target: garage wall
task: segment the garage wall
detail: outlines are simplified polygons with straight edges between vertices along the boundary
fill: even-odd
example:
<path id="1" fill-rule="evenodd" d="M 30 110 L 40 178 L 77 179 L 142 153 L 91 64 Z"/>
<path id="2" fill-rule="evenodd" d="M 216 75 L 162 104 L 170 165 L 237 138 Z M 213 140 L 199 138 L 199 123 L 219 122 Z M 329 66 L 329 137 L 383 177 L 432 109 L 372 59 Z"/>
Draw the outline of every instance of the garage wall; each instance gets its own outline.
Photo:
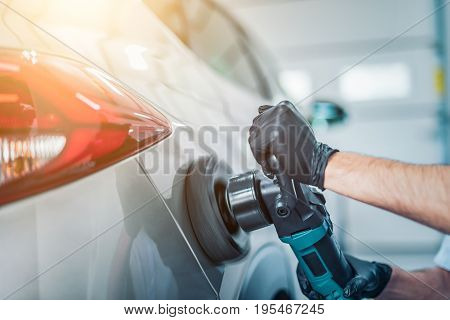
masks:
<path id="1" fill-rule="evenodd" d="M 376 1 L 346 0 L 272 0 L 227 0 L 222 3 L 267 46 L 277 59 L 282 71 L 281 75 L 291 74 L 289 86 L 294 92 L 290 94 L 305 105 L 313 99 L 327 99 L 335 101 L 344 106 L 350 115 L 347 124 L 318 132 L 322 140 L 341 149 L 417 163 L 438 163 L 444 161 L 444 146 L 439 125 L 438 111 L 442 98 L 436 87 L 439 63 L 436 51 L 436 21 L 433 12 L 436 8 L 433 0 L 380 0 Z M 340 231 L 340 237 L 348 252 L 379 260 L 387 259 L 405 268 L 423 267 L 432 264 L 432 257 L 439 245 L 442 235 L 437 232 L 378 209 L 328 193 L 329 208 Z"/>

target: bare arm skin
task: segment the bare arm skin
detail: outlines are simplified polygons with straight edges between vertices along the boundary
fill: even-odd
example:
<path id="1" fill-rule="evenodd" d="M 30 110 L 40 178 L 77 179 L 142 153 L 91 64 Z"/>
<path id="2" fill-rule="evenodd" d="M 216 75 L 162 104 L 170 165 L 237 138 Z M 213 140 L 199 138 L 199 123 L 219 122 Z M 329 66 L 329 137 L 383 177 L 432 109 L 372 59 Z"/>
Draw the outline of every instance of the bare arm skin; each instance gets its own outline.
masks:
<path id="1" fill-rule="evenodd" d="M 392 276 L 386 287 L 376 299 L 382 300 L 397 299 L 411 300 L 414 299 L 427 300 L 450 299 L 450 272 L 438 267 L 417 271 L 407 272 L 399 268 L 393 268 Z"/>
<path id="2" fill-rule="evenodd" d="M 324 184 L 325 188 L 354 199 L 398 214 L 446 233 L 450 234 L 450 166 L 432 165 L 417 165 L 367 156 L 346 152 L 339 152 L 331 156 L 326 167 Z"/>

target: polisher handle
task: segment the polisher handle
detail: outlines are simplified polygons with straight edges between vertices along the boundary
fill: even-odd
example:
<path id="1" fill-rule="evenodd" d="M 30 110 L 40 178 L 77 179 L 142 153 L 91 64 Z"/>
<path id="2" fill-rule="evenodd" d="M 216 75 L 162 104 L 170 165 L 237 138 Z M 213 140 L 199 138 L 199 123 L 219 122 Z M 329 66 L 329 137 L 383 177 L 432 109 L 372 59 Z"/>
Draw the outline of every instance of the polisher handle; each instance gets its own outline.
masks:
<path id="1" fill-rule="evenodd" d="M 272 171 L 275 175 L 277 179 L 280 190 L 280 196 L 277 200 L 276 205 L 277 213 L 281 216 L 288 216 L 295 206 L 297 199 L 296 192 L 294 187 L 293 180 L 284 174 L 283 173 L 278 160 L 275 155 L 271 155 L 267 161 Z"/>
<path id="2" fill-rule="evenodd" d="M 320 294 L 326 299 L 345 299 L 343 293 L 343 288 L 348 281 L 352 278 L 353 272 L 338 244 L 335 240 L 332 231 L 331 222 L 324 220 L 321 225 L 311 229 L 309 228 L 299 232 L 279 238 L 284 242 L 290 245 L 296 256 L 299 262 L 299 266 L 305 274 L 313 289 Z M 272 172 L 276 175 L 280 189 L 280 196 L 276 203 L 276 209 L 279 216 L 290 214 L 296 204 L 298 197 L 295 190 L 293 180 L 282 173 L 277 157 L 273 155 L 268 159 L 268 163 L 271 168 Z M 324 204 L 323 205 L 323 211 L 327 212 Z M 321 214 L 318 210 L 314 214 Z"/>
<path id="3" fill-rule="evenodd" d="M 303 231 L 292 235 L 280 238 L 280 240 L 290 245 L 299 262 L 299 268 L 303 271 L 304 275 L 308 280 L 313 290 L 318 293 L 324 298 L 328 300 L 345 300 L 343 289 L 348 282 L 352 279 L 354 273 L 339 246 L 335 240 L 328 222 L 324 221 L 320 227 L 310 230 Z"/>

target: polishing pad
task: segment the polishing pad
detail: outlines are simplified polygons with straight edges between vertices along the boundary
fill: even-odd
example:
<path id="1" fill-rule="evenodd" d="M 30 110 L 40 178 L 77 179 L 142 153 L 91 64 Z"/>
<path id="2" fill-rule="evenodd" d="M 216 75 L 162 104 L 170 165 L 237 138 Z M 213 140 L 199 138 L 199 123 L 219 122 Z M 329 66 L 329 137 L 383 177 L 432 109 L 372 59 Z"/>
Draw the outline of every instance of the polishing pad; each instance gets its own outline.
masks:
<path id="1" fill-rule="evenodd" d="M 229 180 L 232 176 L 232 169 L 224 162 L 219 160 L 213 156 L 210 156 L 201 158 L 190 165 L 186 179 L 186 200 L 189 214 L 193 229 L 198 240 L 205 253 L 216 263 L 220 264 L 227 261 L 236 260 L 245 256 L 249 250 L 249 239 L 248 235 L 239 225 L 229 208 L 227 196 L 227 187 Z"/>

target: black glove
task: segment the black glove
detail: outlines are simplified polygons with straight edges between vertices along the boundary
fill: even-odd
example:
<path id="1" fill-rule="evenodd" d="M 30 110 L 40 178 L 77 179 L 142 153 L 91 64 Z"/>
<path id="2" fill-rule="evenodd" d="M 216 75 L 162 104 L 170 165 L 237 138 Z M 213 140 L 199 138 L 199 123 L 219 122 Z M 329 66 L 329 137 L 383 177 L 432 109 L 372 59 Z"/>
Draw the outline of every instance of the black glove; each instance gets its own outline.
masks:
<path id="1" fill-rule="evenodd" d="M 309 282 L 299 264 L 298 263 L 297 268 L 297 276 L 302 293 L 310 300 L 323 300 L 323 296 L 322 296 L 317 292 L 312 289 L 310 282 Z"/>
<path id="2" fill-rule="evenodd" d="M 253 120 L 253 124 L 249 133 L 249 143 L 253 154 L 256 160 L 262 167 L 265 174 L 271 178 L 272 169 L 268 166 L 267 160 L 271 155 L 275 155 L 280 165 L 282 172 L 291 178 L 303 183 L 324 189 L 324 180 L 325 170 L 329 157 L 338 150 L 333 149 L 328 146 L 317 141 L 313 131 L 306 119 L 300 113 L 293 104 L 287 101 L 283 101 L 276 106 L 263 106 L 259 108 L 259 115 Z"/>
<path id="3" fill-rule="evenodd" d="M 355 276 L 349 281 L 344 289 L 344 297 L 354 299 L 375 298 L 383 291 L 390 279 L 392 272 L 392 268 L 388 265 L 381 263 L 364 261 L 348 255 L 345 257 L 354 270 Z M 316 300 L 324 298 L 312 289 L 310 284 L 299 265 L 297 268 L 297 275 L 300 287 L 304 295 L 310 299 Z"/>
<path id="4" fill-rule="evenodd" d="M 346 255 L 347 260 L 354 270 L 356 276 L 348 282 L 344 290 L 344 296 L 355 299 L 370 298 L 375 298 L 383 291 L 390 279 L 392 273 L 392 269 L 389 265 L 381 263 L 365 261 Z"/>

